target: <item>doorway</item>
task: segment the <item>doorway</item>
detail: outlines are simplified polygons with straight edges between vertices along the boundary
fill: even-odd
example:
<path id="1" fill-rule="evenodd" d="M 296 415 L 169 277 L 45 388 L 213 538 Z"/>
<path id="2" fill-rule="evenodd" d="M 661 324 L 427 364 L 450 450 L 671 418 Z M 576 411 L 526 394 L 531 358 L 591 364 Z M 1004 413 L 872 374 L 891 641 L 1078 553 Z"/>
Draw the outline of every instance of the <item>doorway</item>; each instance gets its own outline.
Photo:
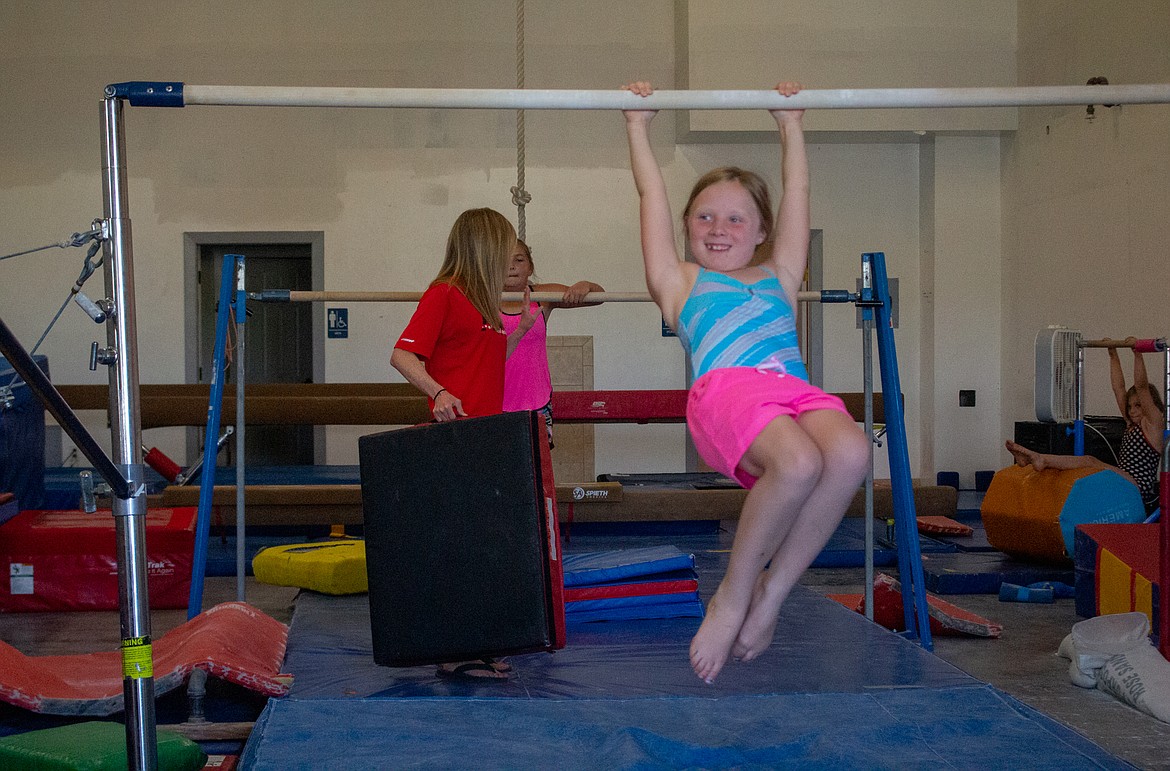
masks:
<path id="1" fill-rule="evenodd" d="M 189 277 L 187 285 L 187 383 L 210 383 L 216 321 L 216 312 L 224 254 L 245 255 L 245 286 L 249 292 L 267 289 L 310 290 L 319 289 L 323 251 L 323 232 L 270 232 L 262 233 L 185 233 L 185 265 Z M 323 373 L 323 353 L 318 342 L 323 338 L 322 320 L 311 303 L 274 303 L 249 301 L 245 327 L 245 384 L 319 382 Z M 325 461 L 324 427 L 309 425 L 255 426 L 246 428 L 244 454 L 248 466 L 314 465 Z M 197 457 L 202 448 L 204 429 L 199 426 L 188 433 L 188 458 Z M 229 441 L 219 455 L 219 465 L 234 465 L 235 442 Z M 236 368 L 229 367 L 223 383 L 230 388 L 238 379 Z M 228 332 L 229 345 L 237 333 L 234 322 Z"/>

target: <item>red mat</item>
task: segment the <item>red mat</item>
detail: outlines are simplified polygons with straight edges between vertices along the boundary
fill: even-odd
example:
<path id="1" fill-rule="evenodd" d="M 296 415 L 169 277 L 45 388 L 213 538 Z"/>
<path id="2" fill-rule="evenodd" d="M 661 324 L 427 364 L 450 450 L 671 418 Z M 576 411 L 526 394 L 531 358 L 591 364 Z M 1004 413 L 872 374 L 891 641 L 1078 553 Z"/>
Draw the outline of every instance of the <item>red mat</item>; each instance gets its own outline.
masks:
<path id="1" fill-rule="evenodd" d="M 591 586 L 566 587 L 564 597 L 566 602 L 573 601 L 659 595 L 698 591 L 697 578 L 672 580 L 637 582 Z"/>
<path id="2" fill-rule="evenodd" d="M 25 611 L 116 610 L 119 606 L 118 555 L 115 519 L 112 512 L 52 511 L 26 510 L 0 526 L 0 566 L 6 565 L 10 576 L 7 584 L 0 584 L 0 612 Z M 196 515 L 196 507 L 150 509 L 143 518 L 148 592 L 151 608 L 186 608 L 189 596 Z"/>
<path id="3" fill-rule="evenodd" d="M 927 534 L 953 535 L 960 536 L 972 536 L 974 531 L 972 527 L 945 516 L 930 515 L 917 517 L 917 528 L 920 533 Z"/>
<path id="4" fill-rule="evenodd" d="M 181 685 L 194 668 L 203 669 L 213 676 L 271 697 L 287 694 L 292 677 L 281 673 L 289 627 L 245 603 L 229 602 L 217 605 L 153 641 L 153 670 L 156 694 L 160 695 Z M 31 657 L 0 641 L 0 700 L 37 713 L 76 716 L 106 716 L 123 710 L 122 652 L 106 651 L 89 654 Z"/>
<path id="5" fill-rule="evenodd" d="M 1002 626 L 934 596 L 927 594 L 928 614 L 931 633 L 935 635 L 955 636 L 1000 637 Z M 901 631 L 905 626 L 900 583 L 890 576 L 878 573 L 874 582 L 874 621 L 880 625 L 895 631 Z M 830 598 L 860 613 L 865 613 L 864 594 L 830 594 Z"/>
<path id="6" fill-rule="evenodd" d="M 685 422 L 688 392 L 684 390 L 611 390 L 607 391 L 554 391 L 552 397 L 552 409 L 557 421 L 598 423 L 615 422 L 655 423 L 664 422 Z"/>

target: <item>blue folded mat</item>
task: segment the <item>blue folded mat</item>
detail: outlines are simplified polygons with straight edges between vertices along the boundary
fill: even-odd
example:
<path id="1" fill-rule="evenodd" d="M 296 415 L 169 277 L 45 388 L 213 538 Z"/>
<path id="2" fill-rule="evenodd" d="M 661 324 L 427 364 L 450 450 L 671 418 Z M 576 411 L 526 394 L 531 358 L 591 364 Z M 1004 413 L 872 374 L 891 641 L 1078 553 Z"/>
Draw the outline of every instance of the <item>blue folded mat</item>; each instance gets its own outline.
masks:
<path id="1" fill-rule="evenodd" d="M 563 558 L 564 583 L 565 587 L 588 586 L 616 582 L 622 579 L 647 577 L 683 569 L 694 569 L 694 556 L 683 552 L 670 545 L 608 551 L 567 554 Z"/>
<path id="2" fill-rule="evenodd" d="M 563 565 L 566 587 L 620 586 L 697 577 L 693 555 L 682 552 L 673 545 L 659 546 L 565 555 Z M 695 617 L 703 617 L 703 605 L 696 591 L 659 594 L 635 594 L 624 596 L 570 601 L 565 603 L 566 623 L 571 624 L 601 621 Z"/>

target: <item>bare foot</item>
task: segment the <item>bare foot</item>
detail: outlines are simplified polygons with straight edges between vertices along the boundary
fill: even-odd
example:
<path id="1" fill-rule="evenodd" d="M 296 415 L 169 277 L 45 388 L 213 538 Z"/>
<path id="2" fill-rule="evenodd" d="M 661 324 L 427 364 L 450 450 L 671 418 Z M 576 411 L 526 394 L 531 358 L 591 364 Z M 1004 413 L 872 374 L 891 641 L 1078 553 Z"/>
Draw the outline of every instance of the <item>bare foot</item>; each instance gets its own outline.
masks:
<path id="1" fill-rule="evenodd" d="M 1011 440 L 1006 440 L 1005 445 L 1006 449 L 1011 453 L 1017 465 L 1022 467 L 1031 466 L 1038 471 L 1044 470 L 1046 465 L 1041 454 L 1031 450 Z"/>
<path id="2" fill-rule="evenodd" d="M 713 683 L 726 662 L 747 613 L 747 608 L 739 609 L 734 602 L 727 601 L 726 606 L 723 600 L 724 588 L 722 584 L 708 604 L 705 617 L 690 646 L 690 659 L 692 667 L 698 677 L 709 684 Z"/>
<path id="3" fill-rule="evenodd" d="M 750 607 L 732 648 L 732 655 L 737 659 L 745 662 L 753 660 L 767 649 L 773 641 L 778 620 L 778 613 L 784 599 L 769 595 L 766 582 L 768 570 L 762 571 L 757 581 Z"/>

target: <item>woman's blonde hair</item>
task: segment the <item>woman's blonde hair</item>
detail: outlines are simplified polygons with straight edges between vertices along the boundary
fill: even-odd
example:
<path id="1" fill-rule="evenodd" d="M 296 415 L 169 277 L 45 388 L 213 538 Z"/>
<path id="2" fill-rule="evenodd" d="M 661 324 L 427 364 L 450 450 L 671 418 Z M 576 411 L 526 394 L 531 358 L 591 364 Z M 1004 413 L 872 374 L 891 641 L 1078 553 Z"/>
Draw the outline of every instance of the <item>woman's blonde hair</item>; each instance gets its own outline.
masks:
<path id="1" fill-rule="evenodd" d="M 516 240 L 516 234 L 512 225 L 502 214 L 487 208 L 468 210 L 459 215 L 452 227 L 448 238 L 445 257 L 438 276 L 432 283 L 447 283 L 458 287 L 490 326 L 497 330 L 503 330 L 500 315 L 500 297 L 509 262 Z"/>

